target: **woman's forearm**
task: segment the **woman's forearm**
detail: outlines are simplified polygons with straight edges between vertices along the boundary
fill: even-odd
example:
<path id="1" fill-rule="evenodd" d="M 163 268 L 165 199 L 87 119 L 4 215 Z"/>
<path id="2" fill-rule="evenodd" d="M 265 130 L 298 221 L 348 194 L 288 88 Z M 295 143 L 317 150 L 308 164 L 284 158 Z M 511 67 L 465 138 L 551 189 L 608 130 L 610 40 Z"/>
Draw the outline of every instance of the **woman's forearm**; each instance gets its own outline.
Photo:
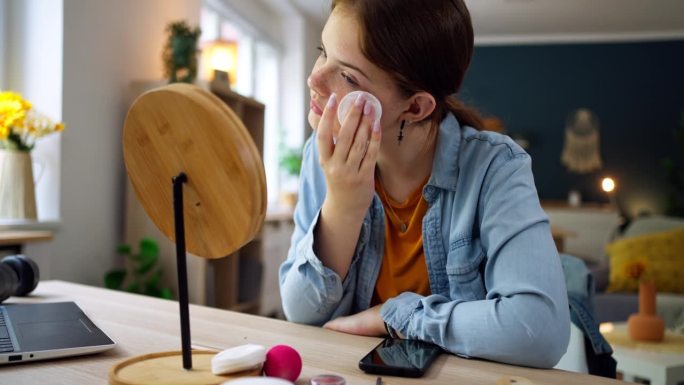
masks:
<path id="1" fill-rule="evenodd" d="M 344 280 L 349 270 L 359 235 L 365 212 L 344 212 L 339 210 L 326 199 L 323 204 L 318 224 L 314 232 L 314 251 L 323 264 L 339 275 L 342 280 Z"/>

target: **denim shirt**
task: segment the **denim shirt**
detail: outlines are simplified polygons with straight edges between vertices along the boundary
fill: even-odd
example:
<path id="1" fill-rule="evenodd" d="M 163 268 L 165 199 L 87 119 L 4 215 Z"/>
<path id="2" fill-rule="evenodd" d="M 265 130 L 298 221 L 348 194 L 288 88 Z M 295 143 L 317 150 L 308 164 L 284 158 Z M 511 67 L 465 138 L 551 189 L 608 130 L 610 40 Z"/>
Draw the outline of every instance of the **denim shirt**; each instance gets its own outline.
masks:
<path id="1" fill-rule="evenodd" d="M 536 367 L 553 367 L 565 352 L 569 341 L 570 326 L 568 302 L 562 267 L 551 234 L 548 219 L 541 208 L 534 183 L 529 155 L 507 136 L 463 126 L 450 114 L 440 123 L 431 175 L 422 193 L 429 206 L 422 223 L 423 244 L 431 291 L 427 297 L 406 291 L 382 304 L 381 315 L 384 321 L 407 338 L 428 341 L 462 357 L 476 357 L 513 364 Z M 286 261 L 280 266 L 279 279 L 284 312 L 289 321 L 318 325 L 340 316 L 354 314 L 369 308 L 381 263 L 384 239 L 384 209 L 376 193 L 364 219 L 348 273 L 344 280 L 321 262 L 314 252 L 314 231 L 326 193 L 326 182 L 319 163 L 316 140 L 313 135 L 305 145 L 300 184 L 300 197 L 294 213 L 295 229 Z"/>
<path id="2" fill-rule="evenodd" d="M 595 291 L 593 277 L 582 260 L 571 255 L 565 254 L 560 255 L 567 288 L 571 318 L 571 322 L 577 326 L 583 333 L 590 343 L 595 355 L 606 354 L 611 355 L 613 351 L 610 345 L 605 339 L 600 332 L 598 323 L 594 319 L 595 310 L 594 307 L 594 295 Z"/>

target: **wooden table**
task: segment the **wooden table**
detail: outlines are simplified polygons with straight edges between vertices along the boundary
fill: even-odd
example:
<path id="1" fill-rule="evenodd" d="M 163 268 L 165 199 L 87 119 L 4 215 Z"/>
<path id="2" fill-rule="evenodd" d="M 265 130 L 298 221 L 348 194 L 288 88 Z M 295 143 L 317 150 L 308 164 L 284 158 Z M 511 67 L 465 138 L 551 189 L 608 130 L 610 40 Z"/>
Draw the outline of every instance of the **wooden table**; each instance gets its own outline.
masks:
<path id="1" fill-rule="evenodd" d="M 21 254 L 23 244 L 27 242 L 51 240 L 53 236 L 51 231 L 24 230 L 20 231 L 10 230 L 0 230 L 0 250 L 9 250 L 15 254 Z"/>
<path id="2" fill-rule="evenodd" d="M 178 306 L 175 302 L 58 281 L 46 281 L 40 283 L 32 297 L 18 299 L 12 296 L 11 302 L 48 302 L 74 300 L 92 320 L 118 343 L 117 347 L 109 351 L 94 355 L 0 367 L 0 384 L 107 384 L 108 369 L 117 362 L 131 356 L 154 352 L 180 349 Z M 379 338 L 352 336 L 315 327 L 301 325 L 278 320 L 211 308 L 191 305 L 190 310 L 193 345 L 221 349 L 247 343 L 257 343 L 268 347 L 278 344 L 287 344 L 298 350 L 303 360 L 303 371 L 296 385 L 306 385 L 313 375 L 331 373 L 343 376 L 349 385 L 375 385 L 377 376 L 364 374 L 358 367 L 358 360 L 380 342 Z M 383 385 L 418 384 L 442 384 L 495 385 L 500 378 L 507 376 L 519 376 L 529 379 L 535 385 L 610 384 L 622 383 L 615 380 L 556 370 L 539 370 L 462 358 L 445 354 L 438 358 L 422 379 L 383 377 Z"/>
<path id="3" fill-rule="evenodd" d="M 614 323 L 612 327 L 608 327 L 602 333 L 614 349 L 614 357 L 617 362 L 617 370 L 623 373 L 625 380 L 632 380 L 636 377 L 649 380 L 651 385 L 675 385 L 684 382 L 684 335 L 674 333 L 666 331 L 665 339 L 660 343 L 638 342 L 633 341 L 628 337 L 626 323 Z"/>

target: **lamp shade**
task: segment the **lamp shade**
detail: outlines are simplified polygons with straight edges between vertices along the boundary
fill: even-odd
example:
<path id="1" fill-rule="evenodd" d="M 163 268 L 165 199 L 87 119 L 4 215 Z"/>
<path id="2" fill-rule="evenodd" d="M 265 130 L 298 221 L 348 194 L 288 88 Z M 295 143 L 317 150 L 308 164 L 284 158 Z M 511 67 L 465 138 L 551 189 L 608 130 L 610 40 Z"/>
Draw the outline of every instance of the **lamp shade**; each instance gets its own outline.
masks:
<path id="1" fill-rule="evenodd" d="M 223 71 L 228 74 L 229 82 L 231 87 L 235 87 L 237 79 L 238 55 L 238 45 L 236 41 L 220 40 L 216 40 L 206 44 L 206 46 L 202 49 L 203 73 L 207 79 L 213 78 L 215 70 Z"/>

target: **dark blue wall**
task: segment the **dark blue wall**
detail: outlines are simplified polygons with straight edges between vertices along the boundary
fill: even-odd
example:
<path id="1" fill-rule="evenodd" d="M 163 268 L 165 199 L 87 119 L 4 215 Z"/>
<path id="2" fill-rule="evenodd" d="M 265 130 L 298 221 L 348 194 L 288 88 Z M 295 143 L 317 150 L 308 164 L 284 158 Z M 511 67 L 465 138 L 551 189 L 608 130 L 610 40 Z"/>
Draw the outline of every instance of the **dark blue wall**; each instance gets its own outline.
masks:
<path id="1" fill-rule="evenodd" d="M 673 141 L 673 131 L 677 128 L 684 110 L 684 41 L 628 43 L 494 46 L 478 46 L 461 92 L 460 98 L 486 115 L 495 115 L 503 120 L 509 135 L 524 134 L 533 140 L 530 150 L 537 188 L 542 199 L 565 200 L 570 189 L 580 189 L 584 200 L 603 201 L 608 200 L 599 190 L 599 180 L 605 175 L 614 176 L 618 184 L 618 199 L 629 215 L 644 210 L 662 212 L 668 185 L 660 162 L 663 157 L 674 155 L 677 148 Z M 570 174 L 560 162 L 566 119 L 572 111 L 583 107 L 591 109 L 600 119 L 601 149 L 605 169 L 588 175 Z"/>

